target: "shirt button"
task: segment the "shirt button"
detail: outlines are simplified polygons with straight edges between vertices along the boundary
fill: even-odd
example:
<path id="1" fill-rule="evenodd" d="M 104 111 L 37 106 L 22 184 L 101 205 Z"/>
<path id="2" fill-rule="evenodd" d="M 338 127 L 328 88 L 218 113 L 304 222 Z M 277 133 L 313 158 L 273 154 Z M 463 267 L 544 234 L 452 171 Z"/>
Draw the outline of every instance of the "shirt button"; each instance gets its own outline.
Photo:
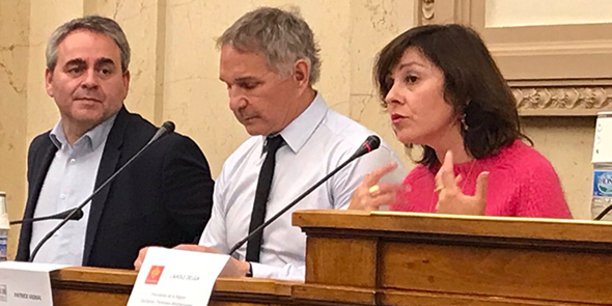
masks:
<path id="1" fill-rule="evenodd" d="M 60 199 L 65 200 L 66 199 L 66 195 L 64 194 L 60 194 Z"/>
<path id="2" fill-rule="evenodd" d="M 75 158 L 71 158 L 70 161 L 70 163 L 73 163 L 77 160 Z"/>

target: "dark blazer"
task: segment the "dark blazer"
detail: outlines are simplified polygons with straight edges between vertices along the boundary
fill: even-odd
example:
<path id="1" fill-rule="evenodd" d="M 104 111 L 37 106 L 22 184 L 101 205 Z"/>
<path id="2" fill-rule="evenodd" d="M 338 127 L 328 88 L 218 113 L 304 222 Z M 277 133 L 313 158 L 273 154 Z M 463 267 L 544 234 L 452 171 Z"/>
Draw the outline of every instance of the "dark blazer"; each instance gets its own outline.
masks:
<path id="1" fill-rule="evenodd" d="M 210 216 L 212 205 L 213 184 L 207 161 L 198 146 L 190 138 L 174 133 L 162 137 L 129 166 L 107 187 L 94 197 L 91 203 L 84 248 L 83 265 L 131 269 L 141 247 L 153 245 L 171 247 L 181 243 L 191 243 L 202 231 Z M 131 114 L 123 107 L 118 114 L 106 142 L 96 179 L 96 188 L 149 141 L 157 128 L 137 114 Z M 57 149 L 46 132 L 33 140 L 28 151 L 28 196 L 24 218 L 32 218 L 40 192 L 48 170 Z M 32 228 L 31 224 L 24 224 L 21 229 L 16 260 L 27 261 L 29 256 Z"/>

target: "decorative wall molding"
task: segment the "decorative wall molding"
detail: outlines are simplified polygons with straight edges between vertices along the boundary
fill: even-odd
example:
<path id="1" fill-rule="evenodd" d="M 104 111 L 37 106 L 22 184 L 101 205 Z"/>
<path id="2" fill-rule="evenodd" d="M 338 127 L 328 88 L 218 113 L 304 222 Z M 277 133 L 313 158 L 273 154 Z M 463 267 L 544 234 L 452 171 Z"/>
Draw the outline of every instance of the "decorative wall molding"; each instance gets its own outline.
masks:
<path id="1" fill-rule="evenodd" d="M 469 25 L 478 31 L 486 43 L 503 75 L 507 79 L 517 103 L 520 116 L 593 116 L 602 111 L 612 111 L 612 61 L 608 60 L 612 52 L 612 40 L 600 33 L 612 33 L 612 23 L 599 24 L 492 28 L 486 27 L 486 1 L 480 0 L 416 0 L 417 19 L 420 25 L 444 23 L 461 23 Z"/>
<path id="2" fill-rule="evenodd" d="M 509 82 L 513 94 L 516 100 L 520 116 L 595 116 L 597 112 L 606 111 L 612 111 L 612 84 L 605 84 L 609 81 L 599 82 L 593 82 L 594 84 L 571 85 L 571 83 L 578 83 L 575 81 L 549 81 L 539 85 L 531 84 L 516 84 L 519 82 Z"/>
<path id="3" fill-rule="evenodd" d="M 436 24 L 459 23 L 469 24 L 471 13 L 472 0 L 444 0 L 440 1 L 430 0 L 418 0 L 414 2 L 416 7 L 415 12 L 418 25 Z M 479 2 L 483 0 L 475 0 Z"/>
<path id="4" fill-rule="evenodd" d="M 421 0 L 420 3 L 419 24 L 423 25 L 426 24 L 430 24 L 433 22 L 435 14 L 435 0 Z"/>

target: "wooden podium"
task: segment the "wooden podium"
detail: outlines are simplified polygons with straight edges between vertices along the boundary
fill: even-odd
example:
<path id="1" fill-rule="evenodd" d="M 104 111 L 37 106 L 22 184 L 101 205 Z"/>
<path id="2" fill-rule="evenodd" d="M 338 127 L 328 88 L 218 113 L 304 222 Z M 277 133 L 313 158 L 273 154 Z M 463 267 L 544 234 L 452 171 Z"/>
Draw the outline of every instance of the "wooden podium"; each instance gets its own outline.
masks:
<path id="1" fill-rule="evenodd" d="M 307 248 L 306 281 L 301 292 L 307 295 L 334 296 L 334 292 L 346 292 L 344 302 L 365 305 L 583 305 L 612 305 L 612 223 L 597 223 L 588 221 L 448 216 L 432 214 L 410 214 L 313 211 L 296 213 L 293 218 L 294 224 L 302 227 L 308 237 Z"/>
<path id="2" fill-rule="evenodd" d="M 301 211 L 293 215 L 293 224 L 301 227 L 308 236 L 307 243 L 306 282 L 301 283 L 243 278 L 217 280 L 210 305 L 488 305 L 493 306 L 524 305 L 612 305 L 612 223 L 568 220 L 469 217 L 428 214 L 407 214 L 380 212 L 328 211 Z M 134 271 L 86 268 L 66 268 L 51 274 L 55 305 L 125 305 L 136 275 Z"/>

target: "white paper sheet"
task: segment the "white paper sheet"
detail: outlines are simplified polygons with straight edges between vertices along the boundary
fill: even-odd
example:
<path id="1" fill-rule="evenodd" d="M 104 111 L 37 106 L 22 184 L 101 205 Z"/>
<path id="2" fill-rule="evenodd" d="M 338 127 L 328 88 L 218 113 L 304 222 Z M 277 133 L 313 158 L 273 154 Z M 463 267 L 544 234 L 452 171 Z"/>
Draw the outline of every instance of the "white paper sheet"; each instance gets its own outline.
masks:
<path id="1" fill-rule="evenodd" d="M 149 248 L 128 302 L 128 306 L 155 305 L 166 305 L 189 306 L 207 305 L 210 298 L 215 281 L 229 259 L 228 255 L 158 248 Z"/>

